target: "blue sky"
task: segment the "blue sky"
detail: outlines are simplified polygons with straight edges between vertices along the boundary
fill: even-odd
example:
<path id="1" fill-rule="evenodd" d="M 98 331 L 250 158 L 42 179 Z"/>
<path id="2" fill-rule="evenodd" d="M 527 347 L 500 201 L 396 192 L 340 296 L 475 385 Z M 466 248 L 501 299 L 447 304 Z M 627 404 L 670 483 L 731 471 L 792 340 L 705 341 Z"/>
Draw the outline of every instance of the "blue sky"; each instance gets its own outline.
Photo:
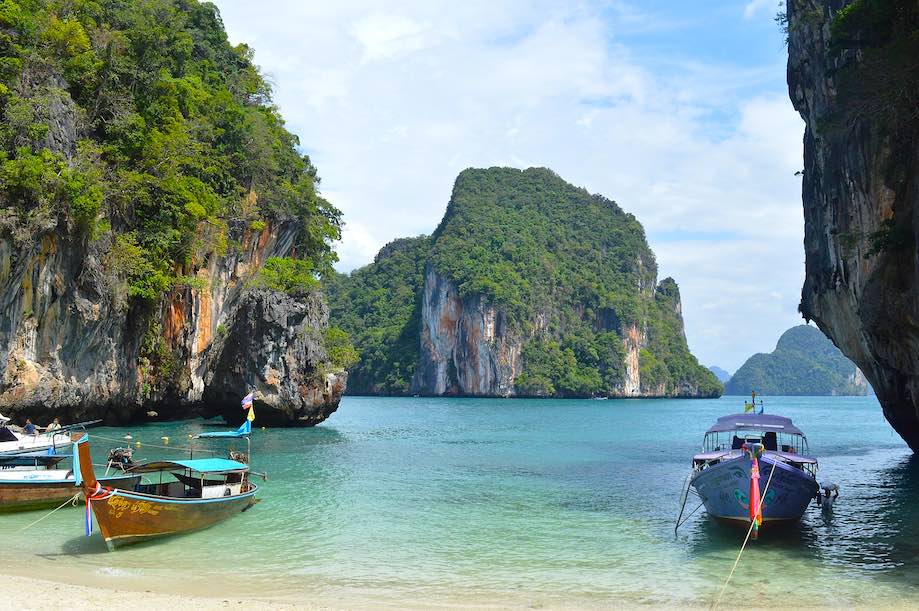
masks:
<path id="1" fill-rule="evenodd" d="M 799 194 L 803 125 L 786 96 L 784 38 L 773 20 L 779 4 L 771 0 L 671 2 L 563 2 L 544 0 L 467 0 L 463 3 L 422 0 L 307 2 L 300 0 L 275 0 L 269 5 L 240 0 L 217 0 L 232 41 L 252 44 L 257 62 L 274 85 L 276 102 L 320 171 L 323 194 L 344 212 L 345 227 L 338 268 L 344 272 L 368 263 L 379 248 L 392 239 L 431 232 L 444 212 L 455 177 L 464 167 L 549 166 L 568 181 L 613 199 L 643 222 L 662 277 L 672 275 L 681 287 L 687 338 L 699 360 L 734 371 L 752 353 L 771 350 L 782 331 L 802 321 L 796 311 L 803 279 L 803 219 Z"/>

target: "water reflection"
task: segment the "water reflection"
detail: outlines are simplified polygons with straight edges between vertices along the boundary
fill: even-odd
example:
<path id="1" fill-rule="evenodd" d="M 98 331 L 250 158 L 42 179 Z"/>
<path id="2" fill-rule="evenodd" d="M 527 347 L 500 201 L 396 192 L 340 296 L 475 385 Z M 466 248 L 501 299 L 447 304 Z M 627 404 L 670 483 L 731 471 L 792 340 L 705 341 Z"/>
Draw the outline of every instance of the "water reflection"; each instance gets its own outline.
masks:
<path id="1" fill-rule="evenodd" d="M 821 541 L 829 561 L 873 571 L 884 569 L 890 570 L 889 575 L 904 575 L 919 568 L 919 511 L 915 503 L 919 495 L 919 458 L 911 455 L 895 461 L 892 465 L 877 471 L 862 472 L 863 479 L 850 482 L 842 487 L 842 495 L 834 508 L 833 514 L 821 525 Z"/>

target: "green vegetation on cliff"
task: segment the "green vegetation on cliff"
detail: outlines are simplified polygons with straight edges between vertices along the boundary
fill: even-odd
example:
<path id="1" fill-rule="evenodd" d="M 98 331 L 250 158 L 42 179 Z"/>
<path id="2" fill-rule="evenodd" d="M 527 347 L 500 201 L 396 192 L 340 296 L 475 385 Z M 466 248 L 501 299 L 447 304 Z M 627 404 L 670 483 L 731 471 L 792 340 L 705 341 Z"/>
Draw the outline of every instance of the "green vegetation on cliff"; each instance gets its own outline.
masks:
<path id="1" fill-rule="evenodd" d="M 109 245 L 110 271 L 123 277 L 128 296 L 153 302 L 173 286 L 189 282 L 183 274 L 213 254 L 222 254 L 234 246 L 228 238 L 228 220 L 245 219 L 256 229 L 273 219 L 296 219 L 300 228 L 295 251 L 311 273 L 327 269 L 336 258 L 329 244 L 340 237 L 340 213 L 318 194 L 316 171 L 308 158 L 297 151 L 298 139 L 288 131 L 271 98 L 271 89 L 252 62 L 252 51 L 244 45 L 230 46 L 216 7 L 193 0 L 0 0 L 0 227 L 19 239 L 27 239 L 32 227 L 49 227 L 49 221 L 64 219 L 76 236 Z M 280 272 L 291 272 L 291 265 L 277 264 Z"/>
<path id="2" fill-rule="evenodd" d="M 731 395 L 747 395 L 752 391 L 766 395 L 864 395 L 867 391 L 866 383 L 862 380 L 856 384 L 856 368 L 819 329 L 806 325 L 799 325 L 788 330 L 780 338 L 774 351 L 768 354 L 759 353 L 750 357 L 725 385 L 725 393 Z"/>
<path id="3" fill-rule="evenodd" d="M 506 168 L 467 170 L 458 176 L 447 212 L 435 233 L 432 259 L 438 271 L 456 283 L 461 295 L 482 294 L 490 302 L 503 308 L 515 323 L 523 324 L 536 314 L 560 302 L 582 308 L 587 319 L 603 312 L 614 312 L 623 325 L 643 320 L 648 304 L 641 301 L 640 288 L 652 285 L 656 271 L 654 257 L 646 243 L 643 228 L 633 215 L 624 212 L 615 202 L 572 186 L 546 168 L 533 168 L 523 171 Z M 562 325 L 583 315 L 569 316 L 567 309 L 557 323 Z"/>
<path id="4" fill-rule="evenodd" d="M 653 395 L 718 395 L 722 385 L 690 354 L 684 337 L 677 284 L 669 277 L 655 287 L 657 268 L 640 223 L 613 201 L 567 183 L 548 168 L 531 168 L 523 171 L 507 168 L 463 171 L 458 178 L 445 217 L 434 234 L 432 261 L 438 271 L 456 283 L 461 296 L 480 294 L 507 313 L 510 327 L 527 338 L 523 352 L 524 368 L 516 383 L 519 390 L 533 395 L 621 395 L 626 377 L 624 340 L 629 332 L 648 335 L 639 352 L 641 393 Z"/>
<path id="5" fill-rule="evenodd" d="M 352 392 L 408 393 L 419 352 L 422 293 L 426 263 L 456 286 L 460 299 L 480 298 L 503 313 L 501 324 L 522 343 L 522 369 L 514 384 L 516 394 L 539 396 L 622 395 L 628 382 L 625 339 L 631 335 L 638 358 L 642 394 L 670 396 L 711 396 L 721 394 L 721 384 L 690 353 L 684 337 L 677 284 L 669 278 L 656 285 L 656 264 L 639 222 L 614 202 L 570 185 L 548 169 L 489 168 L 460 173 L 444 218 L 431 237 L 397 241 L 383 249 L 372 264 L 347 276 L 336 276 L 326 281 L 334 322 L 351 334 L 361 354 L 361 363 L 352 370 Z"/>
<path id="6" fill-rule="evenodd" d="M 349 276 L 333 273 L 324 277 L 324 286 L 330 307 L 330 317 L 333 322 L 349 333 L 359 351 L 359 361 L 349 372 L 348 391 L 352 394 L 405 394 L 409 392 L 419 350 L 420 308 L 425 263 L 430 249 L 430 239 L 425 236 L 397 240 L 384 247 L 371 264 L 355 271 Z"/>

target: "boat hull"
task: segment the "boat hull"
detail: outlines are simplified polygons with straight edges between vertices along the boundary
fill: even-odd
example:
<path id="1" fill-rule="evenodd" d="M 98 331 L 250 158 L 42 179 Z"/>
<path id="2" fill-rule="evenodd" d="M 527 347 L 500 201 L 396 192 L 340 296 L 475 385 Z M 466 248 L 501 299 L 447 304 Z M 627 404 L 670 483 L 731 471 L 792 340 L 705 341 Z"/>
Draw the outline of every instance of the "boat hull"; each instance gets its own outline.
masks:
<path id="1" fill-rule="evenodd" d="M 707 467 L 694 476 L 691 483 L 702 500 L 709 515 L 721 521 L 749 525 L 749 497 L 751 470 L 751 460 L 747 457 L 740 457 Z M 763 522 L 793 522 L 800 519 L 818 490 L 818 483 L 808 473 L 777 460 L 773 461 L 767 454 L 759 459 L 760 467 L 759 489 L 763 491 L 762 510 Z M 774 464 L 775 468 L 768 490 L 765 488 Z"/>
<path id="2" fill-rule="evenodd" d="M 126 545 L 161 537 L 204 529 L 244 511 L 256 503 L 255 495 L 258 487 L 250 483 L 250 489 L 242 494 L 212 499 L 189 498 L 181 499 L 116 490 L 105 498 L 91 500 L 91 506 L 103 537 L 110 550 Z"/>
<path id="3" fill-rule="evenodd" d="M 61 504 L 78 493 L 82 493 L 82 488 L 76 486 L 73 477 L 61 480 L 41 481 L 6 481 L 2 479 L 2 472 L 0 472 L 0 513 L 7 513 L 52 508 Z M 140 476 L 115 476 L 117 477 L 101 478 L 100 483 L 111 488 L 133 489 L 140 480 Z"/>

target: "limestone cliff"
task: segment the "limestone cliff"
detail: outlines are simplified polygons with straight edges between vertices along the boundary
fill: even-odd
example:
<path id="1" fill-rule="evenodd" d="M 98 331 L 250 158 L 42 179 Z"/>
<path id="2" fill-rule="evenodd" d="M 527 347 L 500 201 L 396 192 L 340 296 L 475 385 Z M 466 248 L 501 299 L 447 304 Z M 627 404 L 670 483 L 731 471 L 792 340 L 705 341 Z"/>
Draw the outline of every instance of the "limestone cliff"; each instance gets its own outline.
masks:
<path id="1" fill-rule="evenodd" d="M 657 280 L 657 266 L 640 223 L 613 201 L 569 184 L 547 168 L 466 169 L 458 176 L 444 218 L 431 236 L 398 240 L 383 248 L 372 263 L 348 276 L 337 274 L 327 280 L 333 322 L 351 334 L 360 353 L 360 364 L 352 368 L 356 393 L 476 396 L 579 397 L 710 397 L 719 395 L 723 387 L 690 353 L 684 332 L 679 291 L 673 279 Z"/>
<path id="2" fill-rule="evenodd" d="M 495 168 L 464 171 L 458 178 L 444 219 L 431 237 L 421 292 L 420 316 L 420 348 L 411 387 L 413 393 L 427 395 L 500 396 L 542 396 L 687 397 L 718 396 L 722 388 L 709 371 L 701 367 L 689 351 L 684 334 L 679 290 L 672 278 L 656 282 L 657 267 L 639 223 L 611 201 L 569 185 L 549 170 Z"/>
<path id="3" fill-rule="evenodd" d="M 315 424 L 334 410 L 343 391 L 344 378 L 329 379 L 321 370 L 329 369 L 319 341 L 310 348 L 291 351 L 263 326 L 276 325 L 285 314 L 297 320 L 289 327 L 302 335 L 310 329 L 319 334 L 327 325 L 327 315 L 318 295 L 303 303 L 283 295 L 276 296 L 271 311 L 253 313 L 247 285 L 268 257 L 283 256 L 289 252 L 298 229 L 293 222 L 275 222 L 259 232 L 235 222 L 229 230 L 237 246 L 222 256 L 214 256 L 188 272 L 200 281 L 196 287 L 175 287 L 155 309 L 125 298 L 118 276 L 109 271 L 110 244 L 75 239 L 62 227 L 50 223 L 26 239 L 0 238 L 0 308 L 5 315 L 0 323 L 0 408 L 10 416 L 28 416 L 41 422 L 57 415 L 68 421 L 103 418 L 111 422 L 136 421 L 154 413 L 157 418 L 185 417 L 199 410 L 232 415 L 248 388 L 256 391 L 257 406 L 273 424 Z M 241 349 L 264 360 L 239 360 Z M 272 370 L 263 361 L 284 362 L 284 368 Z"/>
<path id="4" fill-rule="evenodd" d="M 863 372 L 876 392 L 888 421 L 914 450 L 919 450 L 919 256 L 916 239 L 919 230 L 919 114 L 916 110 L 919 93 L 919 10 L 915 2 L 896 0 L 877 2 L 834 0 L 788 0 L 787 9 L 789 40 L 788 83 L 791 100 L 805 121 L 803 197 L 805 224 L 806 277 L 800 307 Z"/>
<path id="5" fill-rule="evenodd" d="M 432 265 L 428 265 L 425 274 L 422 309 L 421 351 L 412 386 L 413 392 L 429 395 L 506 396 L 514 395 L 514 381 L 521 372 L 522 340 L 508 329 L 504 312 L 489 304 L 479 295 L 461 298 L 454 283 L 436 272 Z"/>
<path id="6" fill-rule="evenodd" d="M 255 391 L 259 421 L 266 424 L 282 424 L 313 425 L 323 421 L 336 410 L 345 387 L 347 374 L 330 368 L 321 333 L 328 325 L 328 308 L 319 293 L 300 300 L 279 292 L 255 290 L 244 295 L 225 334 L 219 336 L 209 349 L 208 362 L 213 364 L 207 370 L 203 399 L 207 415 L 218 413 L 228 422 L 235 424 L 242 423 L 244 414 L 239 405 L 239 397 L 250 391 Z"/>

